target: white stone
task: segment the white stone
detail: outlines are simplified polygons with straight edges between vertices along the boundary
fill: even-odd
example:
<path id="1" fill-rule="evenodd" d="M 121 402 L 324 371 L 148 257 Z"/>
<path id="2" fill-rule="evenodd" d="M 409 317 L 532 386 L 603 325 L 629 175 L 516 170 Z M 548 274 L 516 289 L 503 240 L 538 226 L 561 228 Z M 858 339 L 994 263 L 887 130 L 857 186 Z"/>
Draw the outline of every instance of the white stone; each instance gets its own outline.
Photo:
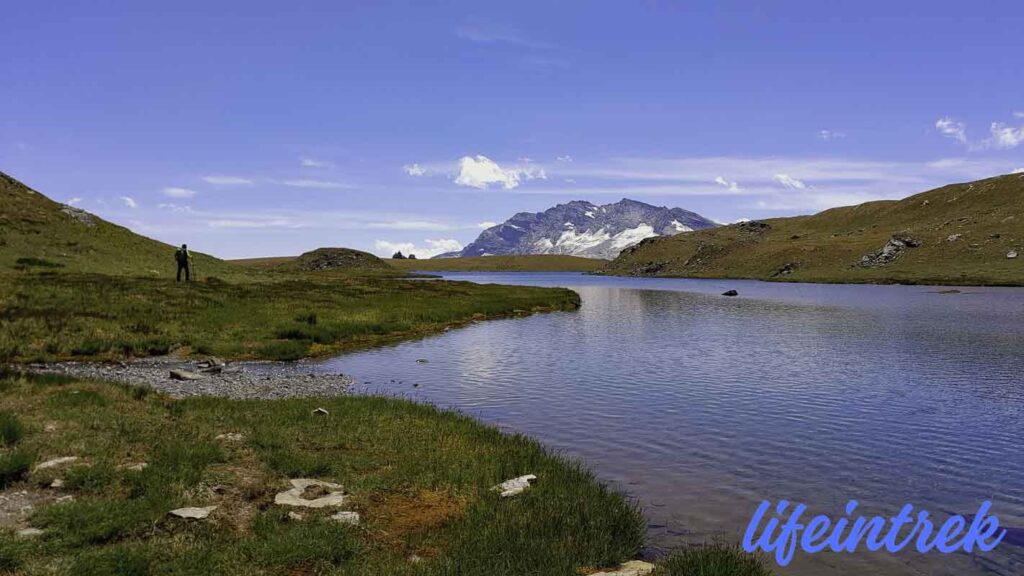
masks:
<path id="1" fill-rule="evenodd" d="M 209 506 L 205 507 L 187 507 L 173 510 L 168 513 L 181 518 L 196 519 L 203 519 L 208 517 L 213 510 L 217 509 L 217 506 Z"/>
<path id="2" fill-rule="evenodd" d="M 64 487 L 64 481 L 59 478 L 55 478 L 50 485 L 50 488 L 58 489 Z"/>
<path id="3" fill-rule="evenodd" d="M 40 470 L 54 468 L 79 460 L 78 456 L 68 456 L 52 459 L 38 464 L 35 468 L 35 470 Z"/>
<path id="4" fill-rule="evenodd" d="M 617 570 L 609 572 L 601 571 L 590 576 L 644 576 L 653 572 L 656 565 L 642 561 L 634 560 L 622 564 Z"/>
<path id="5" fill-rule="evenodd" d="M 531 482 L 538 478 L 532 474 L 522 476 L 507 480 L 496 486 L 492 487 L 492 490 L 501 492 L 501 497 L 509 497 L 517 495 L 529 488 Z"/>
<path id="6" fill-rule="evenodd" d="M 354 525 L 358 525 L 360 521 L 360 516 L 358 512 L 350 511 L 342 511 L 330 516 L 330 519 L 342 523 Z"/>
<path id="7" fill-rule="evenodd" d="M 244 435 L 240 433 L 224 433 L 216 436 L 215 439 L 236 442 L 244 440 Z"/>
<path id="8" fill-rule="evenodd" d="M 1018 252 L 1015 250 L 1010 250 L 1007 254 L 1006 258 L 1011 259 L 1013 259 L 1018 257 Z"/>
<path id="9" fill-rule="evenodd" d="M 346 499 L 343 487 L 333 483 L 310 479 L 290 479 L 292 488 L 275 495 L 275 503 L 280 505 L 313 508 L 322 508 L 342 505 Z M 312 499 L 303 498 L 303 494 L 306 489 L 313 486 L 329 490 L 327 495 Z"/>
<path id="10" fill-rule="evenodd" d="M 312 411 L 313 416 L 314 415 L 318 415 L 323 416 L 329 415 L 329 411 L 324 408 L 320 407 L 318 407 Z"/>
<path id="11" fill-rule="evenodd" d="M 288 513 L 288 518 L 294 521 L 300 521 L 304 520 L 304 516 L 303 515 L 293 511 L 292 511 Z"/>
<path id="12" fill-rule="evenodd" d="M 17 532 L 18 536 L 25 538 L 33 538 L 39 536 L 43 534 L 43 530 L 37 528 L 33 528 L 28 528 L 22 529 Z"/>

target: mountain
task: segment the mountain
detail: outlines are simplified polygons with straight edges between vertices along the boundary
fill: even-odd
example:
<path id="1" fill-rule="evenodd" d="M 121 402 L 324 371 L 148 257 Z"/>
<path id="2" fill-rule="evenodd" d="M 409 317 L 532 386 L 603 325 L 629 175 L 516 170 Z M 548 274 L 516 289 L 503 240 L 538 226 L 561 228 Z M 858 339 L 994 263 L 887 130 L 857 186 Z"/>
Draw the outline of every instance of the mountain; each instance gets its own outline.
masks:
<path id="1" fill-rule="evenodd" d="M 620 251 L 650 237 L 675 234 L 713 227 L 715 223 L 693 212 L 677 208 L 658 207 L 632 200 L 624 199 L 616 203 L 599 206 L 589 202 L 577 201 L 561 204 L 540 213 L 519 213 L 503 223 L 487 229 L 473 242 L 460 251 L 441 255 L 436 258 L 466 257 L 494 255 L 557 254 L 609 259 L 616 257 Z"/>
<path id="2" fill-rule="evenodd" d="M 896 201 L 880 201 L 828 210 L 814 215 L 742 223 L 681 235 L 648 239 L 622 252 L 603 272 L 616 275 L 727 278 L 821 282 L 1000 285 L 1024 285 L 1024 174 L 1012 174 L 974 182 L 950 185 Z"/>
<path id="3" fill-rule="evenodd" d="M 84 210 L 56 202 L 0 171 L 0 270 L 57 270 L 171 278 L 175 275 L 174 247 L 134 233 L 125 228 L 106 221 Z M 204 254 L 193 252 L 195 271 L 205 277 L 210 275 L 227 276 L 237 269 L 234 265 Z"/>

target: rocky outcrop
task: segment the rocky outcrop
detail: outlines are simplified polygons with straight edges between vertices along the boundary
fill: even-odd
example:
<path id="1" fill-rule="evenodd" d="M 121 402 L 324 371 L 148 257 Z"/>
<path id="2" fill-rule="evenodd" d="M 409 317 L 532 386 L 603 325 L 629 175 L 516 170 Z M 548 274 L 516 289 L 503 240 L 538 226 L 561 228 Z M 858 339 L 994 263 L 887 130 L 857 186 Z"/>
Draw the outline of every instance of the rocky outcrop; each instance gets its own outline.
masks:
<path id="1" fill-rule="evenodd" d="M 884 266 L 890 264 L 898 259 L 906 250 L 918 247 L 922 244 L 920 241 L 905 231 L 893 235 L 881 249 L 877 251 L 863 256 L 857 265 L 864 267 L 871 267 Z"/>
<path id="2" fill-rule="evenodd" d="M 345 269 L 373 269 L 386 270 L 391 268 L 378 257 L 366 252 L 345 248 L 319 248 L 310 252 L 303 253 L 293 263 L 303 270 L 314 271 Z"/>

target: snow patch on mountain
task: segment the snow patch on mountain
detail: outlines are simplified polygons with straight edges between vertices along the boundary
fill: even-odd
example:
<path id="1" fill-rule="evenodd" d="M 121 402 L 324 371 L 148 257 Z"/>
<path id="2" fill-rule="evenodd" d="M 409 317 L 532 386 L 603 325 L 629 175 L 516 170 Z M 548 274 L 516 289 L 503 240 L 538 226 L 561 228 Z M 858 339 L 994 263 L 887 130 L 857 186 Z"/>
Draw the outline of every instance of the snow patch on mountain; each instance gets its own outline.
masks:
<path id="1" fill-rule="evenodd" d="M 445 254 L 440 257 L 524 254 L 559 254 L 612 259 L 622 250 L 647 238 L 662 235 L 672 235 L 715 226 L 714 222 L 696 213 L 679 208 L 658 207 L 628 199 L 616 203 L 599 206 L 583 201 L 575 201 L 559 205 L 539 213 L 519 213 L 503 223 L 484 230 L 476 240 L 461 251 Z"/>

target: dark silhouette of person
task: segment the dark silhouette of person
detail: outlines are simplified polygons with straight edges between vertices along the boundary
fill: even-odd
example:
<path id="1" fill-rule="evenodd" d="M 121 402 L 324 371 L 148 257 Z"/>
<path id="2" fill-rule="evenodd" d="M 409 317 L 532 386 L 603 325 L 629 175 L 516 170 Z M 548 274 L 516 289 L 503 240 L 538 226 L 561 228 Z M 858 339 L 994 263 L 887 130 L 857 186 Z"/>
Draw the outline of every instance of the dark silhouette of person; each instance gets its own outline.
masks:
<path id="1" fill-rule="evenodd" d="M 192 257 L 187 248 L 187 244 L 182 244 L 181 248 L 175 252 L 175 259 L 177 263 L 177 268 L 176 281 L 181 282 L 182 271 L 184 270 L 186 283 L 190 281 L 191 265 Z"/>

